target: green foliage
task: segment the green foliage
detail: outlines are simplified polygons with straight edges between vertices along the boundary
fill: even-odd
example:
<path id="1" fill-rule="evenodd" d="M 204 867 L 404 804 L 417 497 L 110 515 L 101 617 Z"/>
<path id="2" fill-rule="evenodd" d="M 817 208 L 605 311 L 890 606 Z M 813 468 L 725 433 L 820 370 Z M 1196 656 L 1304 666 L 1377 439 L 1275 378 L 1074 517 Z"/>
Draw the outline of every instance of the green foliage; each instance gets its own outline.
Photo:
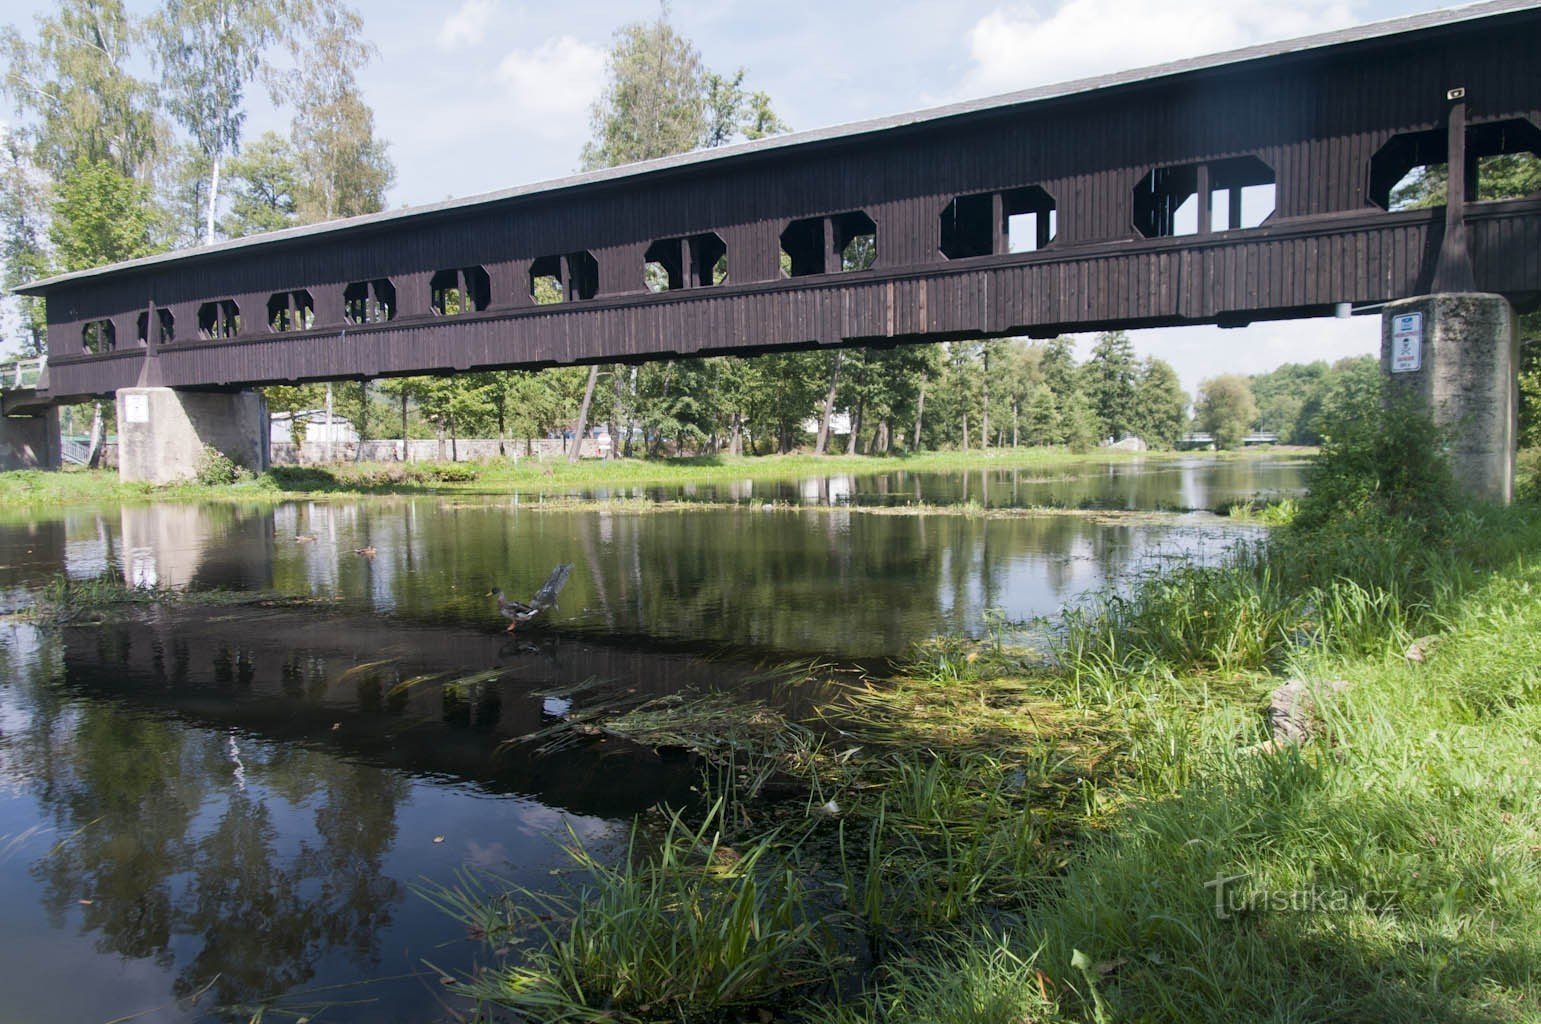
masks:
<path id="1" fill-rule="evenodd" d="M 150 204 L 150 187 L 127 177 L 109 162 L 97 162 L 83 165 L 67 174 L 58 185 L 53 205 L 49 236 L 61 267 L 66 270 L 79 270 L 148 255 L 158 250 L 153 234 L 157 218 Z"/>
<path id="2" fill-rule="evenodd" d="M 1201 429 L 1213 436 L 1217 448 L 1228 449 L 1239 447 L 1248 429 L 1259 415 L 1247 378 L 1232 373 L 1202 381 L 1195 408 L 1196 418 Z"/>
<path id="3" fill-rule="evenodd" d="M 210 447 L 205 446 L 200 453 L 195 470 L 195 479 L 201 484 L 208 486 L 227 486 L 250 474 L 224 454 Z"/>
<path id="4" fill-rule="evenodd" d="M 771 834 L 735 851 L 722 840 L 722 802 L 695 828 L 671 814 L 665 834 L 654 843 L 634 829 L 631 848 L 620 865 L 607 864 L 575 838 L 568 851 L 581 882 L 558 895 L 516 887 L 517 901 L 492 900 L 484 885 L 469 877 L 459 890 L 427 889 L 424 894 L 486 936 L 492 946 L 532 936 L 543 940 L 516 964 L 483 971 L 458 986 L 470 998 L 543 1021 L 693 1021 L 719 1018 L 728 1011 L 766 1006 L 786 992 L 830 977 L 829 961 L 820 937 L 825 929 L 807 901 L 804 885 Z"/>
<path id="5" fill-rule="evenodd" d="M 745 69 L 740 68 L 729 78 L 707 70 L 696 47 L 669 23 L 666 8 L 654 22 L 631 22 L 617 31 L 606 61 L 606 88 L 590 110 L 591 140 L 583 146 L 582 161 L 585 168 L 616 166 L 728 143 L 740 138 L 757 138 L 787 130 L 764 93 L 744 90 Z"/>
<path id="6" fill-rule="evenodd" d="M 1182 389 L 1176 372 L 1167 362 L 1152 357 L 1145 360 L 1140 368 L 1128 420 L 1128 428 L 1155 449 L 1172 449 L 1187 430 L 1189 397 Z"/>
<path id="7" fill-rule="evenodd" d="M 0 38 L 6 68 L 2 87 L 24 119 L 17 132 L 40 169 L 57 181 L 90 164 L 108 164 L 127 179 L 147 180 L 166 136 L 158 114 L 154 88 L 130 74 L 127 66 L 138 50 L 143 31 L 118 0 L 60 0 L 52 16 L 38 15 L 36 41 L 26 41 L 14 27 L 7 27 Z"/>
<path id="8" fill-rule="evenodd" d="M 1119 331 L 1100 335 L 1083 370 L 1085 392 L 1097 421 L 1099 436 L 1117 441 L 1132 433 L 1132 419 L 1140 373 L 1131 342 L 1126 333 Z"/>
<path id="9" fill-rule="evenodd" d="M 293 157 L 293 146 L 275 132 L 269 131 L 247 146 L 240 155 L 231 159 L 225 169 L 230 207 L 220 224 L 221 233 L 232 238 L 278 230 L 297 223 L 297 194 L 300 190 L 299 177 L 300 170 Z"/>
<path id="10" fill-rule="evenodd" d="M 356 71 L 368 64 L 377 51 L 363 38 L 363 23 L 358 13 L 338 2 L 320 3 L 304 34 L 308 44 L 289 88 L 280 90 L 296 107 L 291 134 L 297 180 L 293 193 L 299 223 L 310 223 L 377 212 L 385 208 L 386 193 L 394 179 L 394 167 L 387 153 L 387 144 L 375 136 L 373 115 L 356 82 Z"/>
<path id="11" fill-rule="evenodd" d="M 1433 535 L 1439 533 L 1458 504 L 1458 496 L 1449 465 L 1449 453 L 1444 434 L 1411 399 L 1382 403 L 1376 395 L 1368 395 L 1346 408 L 1328 426 L 1329 434 L 1308 474 L 1308 496 L 1301 501 L 1295 525 L 1306 532 L 1328 527 L 1341 528 L 1343 523 L 1359 518 L 1396 520 L 1411 529 Z"/>
<path id="12" fill-rule="evenodd" d="M 1519 399 L 1519 447 L 1541 447 L 1541 313 L 1531 313 L 1520 318 L 1520 362 L 1518 377 Z"/>

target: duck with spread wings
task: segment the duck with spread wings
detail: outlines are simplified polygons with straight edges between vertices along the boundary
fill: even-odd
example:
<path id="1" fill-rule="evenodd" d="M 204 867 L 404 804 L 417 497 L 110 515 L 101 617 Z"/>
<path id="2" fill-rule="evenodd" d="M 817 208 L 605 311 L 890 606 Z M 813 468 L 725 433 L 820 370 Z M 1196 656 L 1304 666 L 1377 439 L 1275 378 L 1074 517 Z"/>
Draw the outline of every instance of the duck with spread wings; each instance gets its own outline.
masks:
<path id="1" fill-rule="evenodd" d="M 548 608 L 555 606 L 557 597 L 565 585 L 573 567 L 569 562 L 557 566 L 529 602 L 523 602 L 506 599 L 502 590 L 495 587 L 488 595 L 496 598 L 500 613 L 510 620 L 507 632 L 513 633 L 519 624 L 532 620 Z"/>

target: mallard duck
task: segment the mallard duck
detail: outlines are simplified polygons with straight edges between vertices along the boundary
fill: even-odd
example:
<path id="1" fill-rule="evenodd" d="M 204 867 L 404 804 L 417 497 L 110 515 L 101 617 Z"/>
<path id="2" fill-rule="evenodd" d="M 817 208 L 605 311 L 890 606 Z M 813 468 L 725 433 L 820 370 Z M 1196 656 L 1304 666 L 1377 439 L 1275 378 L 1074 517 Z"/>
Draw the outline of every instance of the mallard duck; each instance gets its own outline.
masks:
<path id="1" fill-rule="evenodd" d="M 506 632 L 514 632 L 519 623 L 529 621 L 548 608 L 555 605 L 557 596 L 565 585 L 573 567 L 570 563 L 563 563 L 554 568 L 545 582 L 528 603 L 506 599 L 502 590 L 498 588 L 491 590 L 488 596 L 496 598 L 500 613 L 511 620 Z"/>
<path id="2" fill-rule="evenodd" d="M 354 549 L 355 554 L 368 558 L 372 558 L 376 555 L 377 551 L 373 545 Z"/>

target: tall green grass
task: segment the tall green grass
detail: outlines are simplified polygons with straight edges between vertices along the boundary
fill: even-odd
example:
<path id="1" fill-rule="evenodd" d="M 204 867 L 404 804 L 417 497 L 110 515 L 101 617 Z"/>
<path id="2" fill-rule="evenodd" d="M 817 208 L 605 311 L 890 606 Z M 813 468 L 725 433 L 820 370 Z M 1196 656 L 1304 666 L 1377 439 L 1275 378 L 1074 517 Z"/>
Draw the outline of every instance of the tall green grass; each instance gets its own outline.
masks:
<path id="1" fill-rule="evenodd" d="M 734 1010 L 775 1005 L 786 992 L 830 978 L 832 963 L 823 921 L 813 910 L 803 881 L 785 860 L 785 848 L 774 835 L 762 836 L 737 850 L 726 845 L 721 834 L 723 804 L 718 802 L 697 827 L 672 814 L 663 835 L 650 844 L 648 833 L 635 829 L 631 848 L 618 864 L 607 862 L 575 839 L 569 851 L 579 883 L 557 894 L 520 887 L 496 896 L 472 878 L 456 889 L 427 889 L 424 894 L 495 943 L 536 940 L 517 962 L 492 968 L 466 979 L 459 989 L 472 1000 L 509 1009 L 539 1022 L 684 1021 L 715 1019 Z"/>

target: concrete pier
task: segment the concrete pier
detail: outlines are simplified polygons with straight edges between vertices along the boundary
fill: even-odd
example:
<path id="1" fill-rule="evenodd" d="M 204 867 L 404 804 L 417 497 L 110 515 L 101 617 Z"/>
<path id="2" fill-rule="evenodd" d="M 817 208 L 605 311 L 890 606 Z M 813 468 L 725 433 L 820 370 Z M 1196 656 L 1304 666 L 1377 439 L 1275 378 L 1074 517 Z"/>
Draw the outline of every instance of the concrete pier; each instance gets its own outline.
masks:
<path id="1" fill-rule="evenodd" d="M 116 401 L 119 447 L 119 471 L 122 481 L 168 483 L 195 477 L 205 449 L 213 449 L 255 473 L 267 469 L 269 429 L 266 403 L 256 391 L 218 392 L 182 391 L 161 387 L 119 389 Z"/>
<path id="2" fill-rule="evenodd" d="M 1388 397 L 1413 395 L 1429 409 L 1436 423 L 1450 431 L 1450 459 L 1455 478 L 1465 493 L 1476 498 L 1508 504 L 1513 499 L 1518 414 L 1517 351 L 1517 320 L 1512 306 L 1502 295 L 1479 293 L 1448 293 L 1424 296 L 1389 304 L 1383 309 L 1381 363 Z"/>
<path id="3" fill-rule="evenodd" d="M 51 408 L 40 415 L 21 417 L 0 416 L 0 471 L 23 469 L 37 469 L 56 470 L 60 467 L 60 439 L 58 408 Z"/>

